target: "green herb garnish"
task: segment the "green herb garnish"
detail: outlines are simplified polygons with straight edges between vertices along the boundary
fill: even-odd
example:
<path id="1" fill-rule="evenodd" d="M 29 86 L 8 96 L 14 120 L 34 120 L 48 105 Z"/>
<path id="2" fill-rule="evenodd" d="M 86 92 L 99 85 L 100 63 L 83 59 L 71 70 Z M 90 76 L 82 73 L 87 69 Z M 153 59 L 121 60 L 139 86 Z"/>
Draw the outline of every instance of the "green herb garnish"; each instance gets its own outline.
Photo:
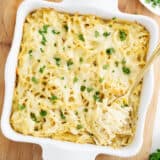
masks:
<path id="1" fill-rule="evenodd" d="M 117 18 L 118 17 L 113 17 L 112 20 L 116 20 Z"/>
<path id="2" fill-rule="evenodd" d="M 57 45 L 55 42 L 54 44 L 55 48 Z"/>
<path id="3" fill-rule="evenodd" d="M 120 62 L 116 61 L 115 62 L 116 67 L 118 67 L 119 63 Z"/>
<path id="4" fill-rule="evenodd" d="M 129 106 L 126 104 L 122 105 L 121 104 L 121 108 L 124 108 Z"/>
<path id="5" fill-rule="evenodd" d="M 104 78 L 100 78 L 99 81 L 101 84 L 104 80 Z"/>
<path id="6" fill-rule="evenodd" d="M 72 59 L 69 59 L 67 62 L 67 66 L 70 67 L 72 64 L 73 66 L 73 62 Z"/>
<path id="7" fill-rule="evenodd" d="M 36 85 L 38 83 L 38 79 L 37 81 L 36 77 L 32 77 L 31 81 L 32 79 L 32 83 L 33 81 Z"/>
<path id="8" fill-rule="evenodd" d="M 18 107 L 19 110 L 23 110 L 27 107 L 26 106 L 22 104 L 23 105 L 19 104 Z"/>
<path id="9" fill-rule="evenodd" d="M 145 0 L 146 3 L 151 4 L 151 5 L 154 9 L 156 6 L 160 7 L 160 0 Z"/>
<path id="10" fill-rule="evenodd" d="M 97 31 L 96 30 L 94 34 L 97 39 L 100 35 L 101 34 Z"/>
<path id="11" fill-rule="evenodd" d="M 38 122 L 36 117 L 34 113 L 32 112 L 31 111 L 30 116 L 33 121 Z"/>
<path id="12" fill-rule="evenodd" d="M 62 111 L 60 111 L 60 113 L 61 119 L 65 120 L 66 118 Z"/>
<path id="13" fill-rule="evenodd" d="M 60 32 L 53 29 L 52 32 L 52 33 L 57 35 L 61 33 Z"/>
<path id="14" fill-rule="evenodd" d="M 55 60 L 57 66 L 60 66 L 60 61 L 62 60 L 58 57 L 54 57 L 54 61 Z"/>
<path id="15" fill-rule="evenodd" d="M 83 58 L 81 56 L 79 59 L 80 63 L 84 62 L 83 61 Z"/>
<path id="16" fill-rule="evenodd" d="M 95 92 L 94 96 L 93 94 L 93 98 L 96 102 L 97 101 L 101 102 L 102 100 L 100 96 L 100 92 L 96 91 L 98 92 Z"/>
<path id="17" fill-rule="evenodd" d="M 84 108 L 84 112 L 88 112 L 88 108 Z"/>
<path id="18" fill-rule="evenodd" d="M 78 36 L 79 40 L 83 41 L 84 43 L 85 40 L 83 34 L 79 34 Z"/>
<path id="19" fill-rule="evenodd" d="M 105 70 L 109 68 L 109 65 L 107 64 L 105 65 L 103 65 L 103 69 Z"/>
<path id="20" fill-rule="evenodd" d="M 78 78 L 76 77 L 74 77 L 73 81 L 75 84 L 78 80 Z"/>
<path id="21" fill-rule="evenodd" d="M 41 116 L 44 117 L 48 114 L 47 113 L 45 110 L 41 110 L 40 113 Z"/>
<path id="22" fill-rule="evenodd" d="M 67 33 L 69 29 L 68 26 L 69 25 L 64 25 L 64 29 L 65 29 Z"/>
<path id="23" fill-rule="evenodd" d="M 40 50 L 43 54 L 44 50 L 41 48 L 40 49 Z"/>
<path id="24" fill-rule="evenodd" d="M 149 160 L 160 160 L 160 149 L 157 149 L 156 151 L 149 155 Z"/>
<path id="25" fill-rule="evenodd" d="M 43 35 L 43 34 L 47 33 L 49 25 L 44 25 L 42 29 L 40 31 L 39 29 L 39 34 Z"/>
<path id="26" fill-rule="evenodd" d="M 42 37 L 41 43 L 42 45 L 46 45 L 47 40 L 46 39 L 44 35 Z"/>
<path id="27" fill-rule="evenodd" d="M 121 62 L 124 66 L 126 63 L 126 61 L 124 57 Z"/>
<path id="28" fill-rule="evenodd" d="M 80 88 L 80 89 L 82 92 L 85 91 L 86 87 L 82 85 Z"/>
<path id="29" fill-rule="evenodd" d="M 45 68 L 47 67 L 45 66 L 44 66 L 40 68 L 39 71 L 41 73 L 43 73 Z"/>
<path id="30" fill-rule="evenodd" d="M 131 72 L 129 68 L 125 66 L 123 66 L 122 69 L 123 73 L 128 75 L 129 73 L 130 75 L 130 71 Z"/>
<path id="31" fill-rule="evenodd" d="M 125 41 L 127 37 L 127 33 L 124 31 L 120 30 L 119 33 L 119 37 L 121 41 Z"/>
<path id="32" fill-rule="evenodd" d="M 76 128 L 78 129 L 78 130 L 83 128 L 84 127 L 80 124 L 78 125 L 77 126 Z"/>
<path id="33" fill-rule="evenodd" d="M 107 37 L 112 33 L 108 32 L 104 32 L 103 35 L 105 37 Z"/>
<path id="34" fill-rule="evenodd" d="M 57 96 L 53 95 L 50 97 L 50 99 L 54 104 L 58 98 Z"/>
<path id="35" fill-rule="evenodd" d="M 33 50 L 29 50 L 28 53 L 31 58 L 32 56 L 32 54 Z"/>
<path id="36" fill-rule="evenodd" d="M 113 48 L 110 48 L 106 49 L 106 54 L 110 55 L 114 53 L 115 53 L 115 49 Z"/>
<path id="37" fill-rule="evenodd" d="M 88 94 L 89 93 L 93 91 L 93 88 L 92 87 L 88 87 L 87 90 Z"/>

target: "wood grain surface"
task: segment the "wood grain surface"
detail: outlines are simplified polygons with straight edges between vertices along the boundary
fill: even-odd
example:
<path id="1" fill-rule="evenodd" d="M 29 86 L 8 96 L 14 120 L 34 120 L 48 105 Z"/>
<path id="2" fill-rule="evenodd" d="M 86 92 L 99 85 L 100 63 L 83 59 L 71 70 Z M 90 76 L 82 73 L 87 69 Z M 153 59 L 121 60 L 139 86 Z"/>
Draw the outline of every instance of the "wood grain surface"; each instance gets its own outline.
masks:
<path id="1" fill-rule="evenodd" d="M 15 17 L 17 8 L 20 3 L 23 0 L 0 0 L 0 114 L 1 114 L 3 102 L 4 94 L 4 67 L 6 60 L 11 44 L 12 40 L 15 21 Z M 148 111 L 145 128 L 144 137 L 144 143 L 142 148 L 140 152 L 137 156 L 131 158 L 127 158 L 123 159 L 123 158 L 109 156 L 105 155 L 101 155 L 97 156 L 97 160 L 147 160 L 147 158 L 150 152 L 150 149 L 151 145 L 153 124 L 154 120 L 157 101 L 158 91 L 160 86 L 159 82 L 160 78 L 159 69 L 158 65 L 160 64 L 160 60 L 157 60 L 154 66 L 155 80 L 155 84 L 154 95 Z M 23 143 L 19 143 L 13 142 L 5 138 L 0 131 L 0 160 L 42 160 L 41 156 L 41 152 L 42 152 L 40 147 L 36 145 Z M 119 7 L 121 11 L 129 13 L 137 14 L 141 14 L 149 16 L 155 19 L 158 23 L 160 26 L 160 17 L 154 15 L 142 6 L 138 0 L 119 0 Z M 106 0 L 106 10 L 107 8 L 107 3 L 109 3 L 109 0 Z"/>

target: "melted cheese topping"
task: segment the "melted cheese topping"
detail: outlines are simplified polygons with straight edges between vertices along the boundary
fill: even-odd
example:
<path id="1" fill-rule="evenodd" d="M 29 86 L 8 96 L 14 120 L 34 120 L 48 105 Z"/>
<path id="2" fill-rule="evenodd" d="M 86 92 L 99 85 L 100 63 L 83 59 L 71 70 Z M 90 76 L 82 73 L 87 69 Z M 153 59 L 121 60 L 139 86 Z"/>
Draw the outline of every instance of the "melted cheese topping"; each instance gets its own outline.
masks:
<path id="1" fill-rule="evenodd" d="M 140 82 L 132 96 L 132 104 L 129 105 L 125 103 L 125 99 L 114 103 L 108 107 L 108 102 L 119 96 L 124 94 L 131 86 L 138 72 L 144 67 L 149 41 L 149 33 L 144 27 L 137 23 L 127 22 L 114 18 L 111 20 L 104 20 L 92 15 L 71 15 L 57 12 L 52 9 L 41 9 L 35 11 L 27 16 L 24 26 L 23 35 L 20 52 L 18 57 L 17 76 L 13 100 L 13 107 L 10 121 L 12 126 L 16 131 L 26 135 L 31 135 L 41 137 L 49 137 L 55 139 L 80 143 L 87 143 L 105 146 L 120 147 L 125 146 L 132 142 L 136 128 L 137 114 L 140 96 L 141 86 Z"/>

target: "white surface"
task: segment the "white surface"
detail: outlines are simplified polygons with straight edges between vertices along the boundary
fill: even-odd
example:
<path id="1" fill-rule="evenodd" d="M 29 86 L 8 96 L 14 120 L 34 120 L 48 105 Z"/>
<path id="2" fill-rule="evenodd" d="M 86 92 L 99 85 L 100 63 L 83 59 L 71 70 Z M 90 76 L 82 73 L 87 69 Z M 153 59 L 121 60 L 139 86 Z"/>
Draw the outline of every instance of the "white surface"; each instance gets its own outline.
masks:
<path id="1" fill-rule="evenodd" d="M 90 160 L 94 159 L 95 155 L 100 153 L 114 155 L 124 157 L 132 156 L 136 154 L 140 149 L 142 145 L 143 141 L 143 137 L 144 125 L 146 114 L 152 96 L 153 90 L 153 71 L 151 68 L 144 78 L 144 80 L 142 92 L 140 106 L 138 115 L 139 119 L 137 123 L 137 128 L 134 140 L 132 144 L 124 148 L 115 150 L 113 148 L 91 145 L 84 145 L 66 142 L 59 141 L 43 138 L 39 138 L 30 136 L 26 136 L 16 133 L 11 127 L 9 122 L 9 118 L 11 110 L 13 93 L 15 81 L 15 73 L 17 62 L 17 56 L 19 51 L 22 34 L 22 30 L 24 21 L 26 16 L 30 12 L 38 8 L 45 7 L 52 7 L 59 11 L 63 11 L 71 13 L 78 12 L 81 14 L 91 14 L 96 15 L 103 18 L 110 18 L 115 17 L 131 21 L 136 21 L 142 24 L 147 28 L 150 33 L 150 41 L 149 50 L 147 59 L 151 54 L 158 41 L 158 25 L 150 18 L 144 16 L 138 15 L 133 15 L 119 12 L 117 6 L 117 0 L 111 0 L 108 4 L 107 10 L 104 4 L 107 0 L 95 0 L 91 1 L 81 0 L 66 0 L 62 3 L 56 3 L 38 0 L 25 0 L 20 6 L 17 13 L 16 25 L 15 29 L 15 33 L 12 45 L 7 61 L 5 71 L 5 96 L 2 116 L 1 125 L 3 134 L 10 139 L 15 141 L 36 143 L 42 146 L 43 150 L 43 155 L 45 160 L 62 160 L 66 159 L 73 160 L 79 160 L 78 157 L 84 160 Z M 61 156 L 57 157 L 58 153 Z"/>
<path id="2" fill-rule="evenodd" d="M 160 148 L 160 91 L 159 93 L 158 102 L 157 106 L 157 110 L 155 120 L 153 132 L 152 145 L 151 152 L 153 152 L 159 148 Z"/>
<path id="3" fill-rule="evenodd" d="M 154 8 L 153 8 L 151 3 L 149 3 L 149 4 L 144 1 L 146 0 L 140 0 L 141 3 L 149 10 L 153 13 L 159 15 L 160 17 L 160 7 L 158 6 Z"/>

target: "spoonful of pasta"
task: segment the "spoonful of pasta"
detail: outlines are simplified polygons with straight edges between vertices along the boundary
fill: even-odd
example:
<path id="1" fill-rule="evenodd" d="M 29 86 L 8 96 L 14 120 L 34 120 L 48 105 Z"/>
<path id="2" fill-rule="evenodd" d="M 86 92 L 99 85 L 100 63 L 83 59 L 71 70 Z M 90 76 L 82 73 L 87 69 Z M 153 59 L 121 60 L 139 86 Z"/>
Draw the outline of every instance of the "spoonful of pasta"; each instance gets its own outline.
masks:
<path id="1" fill-rule="evenodd" d="M 144 67 L 138 74 L 135 80 L 132 85 L 128 90 L 127 92 L 122 95 L 121 95 L 118 97 L 117 97 L 108 103 L 108 106 L 110 106 L 116 101 L 120 100 L 125 99 L 125 100 L 128 106 L 129 103 L 130 105 L 131 100 L 131 96 L 133 92 L 137 86 L 144 76 L 145 74 L 153 63 L 155 59 L 157 59 L 160 54 L 160 43 L 159 43 L 153 52 L 153 53 L 150 57 L 148 61 L 146 63 Z"/>

